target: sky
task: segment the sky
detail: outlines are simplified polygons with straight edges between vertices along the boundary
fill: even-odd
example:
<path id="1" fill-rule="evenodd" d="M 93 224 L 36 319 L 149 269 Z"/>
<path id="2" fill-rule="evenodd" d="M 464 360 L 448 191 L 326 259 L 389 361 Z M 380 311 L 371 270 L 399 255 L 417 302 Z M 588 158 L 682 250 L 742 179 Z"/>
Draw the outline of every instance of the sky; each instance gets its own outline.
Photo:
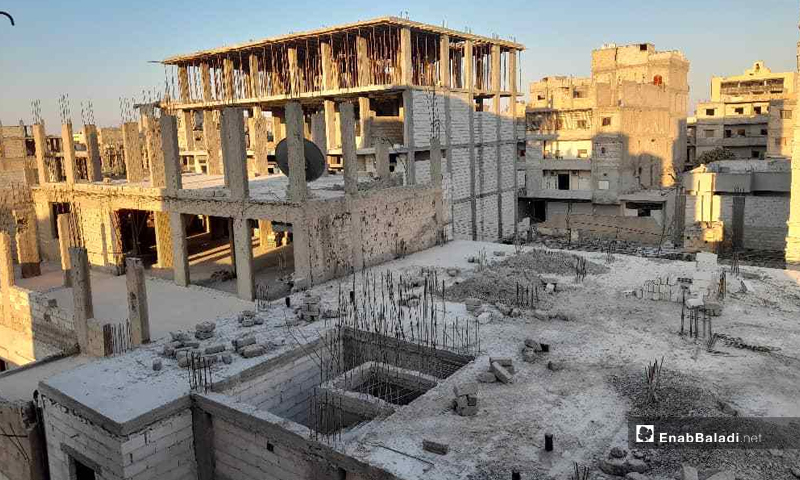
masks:
<path id="1" fill-rule="evenodd" d="M 102 127 L 120 124 L 119 97 L 142 98 L 142 92 L 164 88 L 164 66 L 148 62 L 177 54 L 383 16 L 406 14 L 413 20 L 461 30 L 468 26 L 474 34 L 513 38 L 527 47 L 522 56 L 522 89 L 527 93 L 529 83 L 551 75 L 589 76 L 592 50 L 604 44 L 654 43 L 658 50 L 681 50 L 690 61 L 690 113 L 696 102 L 708 99 L 711 76 L 740 74 L 759 59 L 774 71 L 795 70 L 800 8 L 797 0 L 678 0 L 667 2 L 616 0 L 600 2 L 596 0 L 559 1 L 513 0 L 487 2 L 483 0 L 382 2 L 377 0 L 340 2 L 324 1 L 165 0 L 132 2 L 87 0 L 69 2 L 46 0 L 0 2 L 0 8 L 14 16 L 16 27 L 0 15 L 0 121 L 6 125 L 32 122 L 31 101 L 38 98 L 48 132 L 56 133 L 60 120 L 58 97 L 68 94 L 73 122 L 81 124 L 81 102 L 92 102 L 96 123 Z"/>

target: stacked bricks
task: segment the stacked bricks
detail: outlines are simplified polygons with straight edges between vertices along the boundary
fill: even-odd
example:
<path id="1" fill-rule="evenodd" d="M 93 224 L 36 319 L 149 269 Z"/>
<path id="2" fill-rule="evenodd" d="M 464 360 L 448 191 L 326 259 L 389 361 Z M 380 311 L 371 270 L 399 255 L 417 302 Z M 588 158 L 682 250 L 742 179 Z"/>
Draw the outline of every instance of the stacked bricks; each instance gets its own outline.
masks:
<path id="1" fill-rule="evenodd" d="M 205 340 L 213 337 L 216 326 L 214 322 L 207 321 L 196 324 L 196 328 L 195 337 L 199 340 Z"/>
<path id="2" fill-rule="evenodd" d="M 264 322 L 262 318 L 257 317 L 255 312 L 250 310 L 245 310 L 239 314 L 238 319 L 239 324 L 243 327 L 251 327 L 255 325 L 262 325 Z"/>
<path id="3" fill-rule="evenodd" d="M 301 305 L 299 313 L 300 319 L 309 322 L 320 320 L 320 310 L 319 305 L 321 296 L 309 294 L 307 291 L 303 298 L 303 304 Z"/>
<path id="4" fill-rule="evenodd" d="M 473 383 L 469 383 L 452 387 L 456 398 L 453 401 L 453 407 L 460 416 L 475 416 L 478 411 L 477 384 Z"/>
<path id="5" fill-rule="evenodd" d="M 512 359 L 508 358 L 489 357 L 489 362 L 490 366 L 489 371 L 494 374 L 497 380 L 503 383 L 512 383 L 515 370 Z"/>
<path id="6" fill-rule="evenodd" d="M 256 339 L 254 335 L 246 335 L 233 340 L 231 341 L 235 351 L 245 358 L 251 358 L 260 356 L 266 353 L 266 347 L 256 343 Z"/>

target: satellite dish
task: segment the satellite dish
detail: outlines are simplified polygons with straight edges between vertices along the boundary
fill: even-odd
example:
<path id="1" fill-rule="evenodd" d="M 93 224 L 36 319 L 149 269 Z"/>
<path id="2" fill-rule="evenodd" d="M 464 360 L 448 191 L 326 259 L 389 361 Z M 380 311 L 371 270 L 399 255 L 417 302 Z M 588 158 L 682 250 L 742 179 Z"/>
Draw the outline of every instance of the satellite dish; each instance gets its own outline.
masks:
<path id="1" fill-rule="evenodd" d="M 304 151 L 306 174 L 306 181 L 311 182 L 321 177 L 326 167 L 325 156 L 316 144 L 307 139 L 304 139 L 303 147 Z M 288 147 L 286 139 L 282 139 L 278 144 L 275 150 L 276 162 L 279 168 L 284 175 L 289 176 Z"/>

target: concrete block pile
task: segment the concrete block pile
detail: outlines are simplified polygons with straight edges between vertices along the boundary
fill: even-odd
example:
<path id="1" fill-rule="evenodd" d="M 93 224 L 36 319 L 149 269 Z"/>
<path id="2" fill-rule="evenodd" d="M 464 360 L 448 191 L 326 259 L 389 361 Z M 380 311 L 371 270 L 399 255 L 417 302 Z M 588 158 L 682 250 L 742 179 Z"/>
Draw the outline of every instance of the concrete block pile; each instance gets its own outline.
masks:
<path id="1" fill-rule="evenodd" d="M 512 359 L 507 358 L 489 357 L 489 368 L 488 372 L 483 372 L 479 374 L 477 378 L 480 383 L 493 383 L 497 381 L 504 383 L 512 383 L 515 372 Z"/>
<path id="2" fill-rule="evenodd" d="M 319 295 L 313 295 L 308 292 L 307 291 L 303 297 L 303 302 L 299 311 L 299 316 L 302 321 L 313 322 L 319 320 L 321 313 L 319 304 L 320 304 L 321 299 Z"/>
<path id="3" fill-rule="evenodd" d="M 461 416 L 472 416 L 476 415 L 478 411 L 477 384 L 473 383 L 469 383 L 465 384 L 459 385 L 453 387 L 455 398 L 453 401 L 453 409 Z"/>
<path id="4" fill-rule="evenodd" d="M 527 338 L 524 343 L 524 346 L 521 353 L 524 361 L 528 363 L 534 363 L 538 357 L 543 351 L 542 346 L 539 342 L 531 338 Z"/>
<path id="5" fill-rule="evenodd" d="M 260 356 L 266 353 L 267 349 L 266 345 L 257 344 L 256 339 L 254 335 L 245 335 L 231 341 L 231 342 L 235 351 L 245 358 L 251 358 Z"/>
<path id="6" fill-rule="evenodd" d="M 238 321 L 239 325 L 246 328 L 255 326 L 256 325 L 262 325 L 264 322 L 264 320 L 256 315 L 256 312 L 249 310 L 245 310 L 240 313 L 238 317 Z"/>
<path id="7" fill-rule="evenodd" d="M 215 323 L 210 321 L 207 321 L 196 324 L 195 338 L 199 340 L 204 340 L 212 338 L 214 335 L 214 331 L 216 327 Z"/>

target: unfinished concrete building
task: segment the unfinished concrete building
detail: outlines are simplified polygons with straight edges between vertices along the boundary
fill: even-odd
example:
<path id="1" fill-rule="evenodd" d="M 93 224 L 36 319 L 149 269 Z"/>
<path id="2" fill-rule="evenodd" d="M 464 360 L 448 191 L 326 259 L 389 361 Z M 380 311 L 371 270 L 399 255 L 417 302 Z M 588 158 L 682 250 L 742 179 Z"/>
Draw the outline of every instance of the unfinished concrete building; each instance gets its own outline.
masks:
<path id="1" fill-rule="evenodd" d="M 164 63 L 173 67 L 168 83 L 178 86 L 172 100 L 162 106 L 179 117 L 181 154 L 186 164 L 213 177 L 220 174 L 219 107 L 233 105 L 246 108 L 251 176 L 271 173 L 274 145 L 285 136 L 285 102 L 291 98 L 302 102 L 304 133 L 327 154 L 331 171 L 342 168 L 342 144 L 338 104 L 346 100 L 356 104 L 356 153 L 361 174 L 377 174 L 376 151 L 386 147 L 390 156 L 390 170 L 401 173 L 407 186 L 430 180 L 431 138 L 439 138 L 445 163 L 444 188 L 451 219 L 447 229 L 456 238 L 495 240 L 511 236 L 515 231 L 518 144 L 523 142 L 524 129 L 517 126 L 516 104 L 518 71 L 517 58 L 523 46 L 510 41 L 474 35 L 397 18 L 383 18 L 167 58 Z"/>
<path id="2" fill-rule="evenodd" d="M 792 150 L 792 113 L 795 101 L 795 72 L 772 72 L 762 61 L 757 61 L 741 75 L 726 77 L 711 77 L 711 97 L 709 101 L 698 103 L 695 115 L 688 124 L 689 131 L 688 158 L 690 164 L 695 164 L 698 158 L 705 153 L 721 147 L 729 151 L 738 159 L 763 159 L 767 157 L 790 157 Z"/>
<path id="3" fill-rule="evenodd" d="M 527 112 L 528 147 L 526 153 L 529 164 L 521 209 L 536 222 L 545 222 L 548 227 L 558 229 L 564 228 L 566 214 L 580 219 L 586 232 L 624 232 L 628 230 L 647 232 L 638 240 L 659 241 L 664 224 L 672 220 L 672 196 L 665 195 L 665 190 L 673 185 L 685 162 L 686 142 L 685 124 L 688 94 L 687 74 L 690 64 L 679 51 L 656 51 L 652 44 L 636 44 L 620 47 L 609 45 L 592 52 L 592 73 L 591 78 L 549 77 L 530 85 L 530 101 Z M 650 217 L 644 221 L 625 217 Z"/>

